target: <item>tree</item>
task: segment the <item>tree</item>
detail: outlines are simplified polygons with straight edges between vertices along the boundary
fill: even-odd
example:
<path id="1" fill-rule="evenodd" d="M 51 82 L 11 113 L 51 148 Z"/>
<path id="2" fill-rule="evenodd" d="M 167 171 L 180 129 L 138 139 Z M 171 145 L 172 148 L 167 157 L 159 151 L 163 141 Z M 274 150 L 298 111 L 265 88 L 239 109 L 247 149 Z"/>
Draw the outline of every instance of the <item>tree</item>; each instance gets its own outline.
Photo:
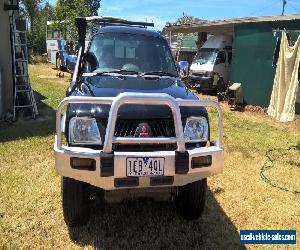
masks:
<path id="1" fill-rule="evenodd" d="M 63 35 L 66 39 L 73 40 L 77 37 L 77 31 L 75 25 L 75 18 L 78 16 L 88 16 L 97 15 L 97 12 L 100 7 L 100 0 L 57 0 L 55 7 L 50 4 L 44 0 L 20 0 L 21 14 L 22 15 L 28 18 L 28 23 L 30 28 L 30 32 L 28 34 L 28 46 L 34 54 L 38 53 L 42 53 L 46 52 L 46 42 L 45 38 L 46 34 L 46 29 L 47 21 L 56 21 L 54 25 L 54 29 L 61 31 Z"/>
<path id="2" fill-rule="evenodd" d="M 38 14 L 41 7 L 42 0 L 21 0 L 22 11 L 25 16 L 29 19 L 30 29 L 31 33 L 32 31 L 33 33 L 35 26 L 34 27 L 35 20 Z"/>
<path id="3" fill-rule="evenodd" d="M 43 5 L 41 4 L 34 13 L 33 18 L 30 18 L 28 13 L 24 12 L 24 15 L 28 17 L 30 24 L 30 32 L 28 32 L 27 40 L 28 44 L 29 51 L 33 54 L 38 54 L 45 53 L 46 51 L 46 42 L 45 38 L 46 34 L 46 30 L 47 20 L 52 19 L 54 16 L 54 10 L 52 6 L 47 2 Z"/>
<path id="4" fill-rule="evenodd" d="M 173 23 L 167 22 L 166 26 L 179 25 L 184 25 L 188 24 L 199 23 L 207 21 L 207 20 L 195 18 L 196 17 L 185 15 L 187 14 L 183 13 L 183 16 L 179 18 Z"/>
<path id="5" fill-rule="evenodd" d="M 55 21 L 54 28 L 62 32 L 62 33 L 66 39 L 73 40 L 77 37 L 77 30 L 75 24 L 75 18 L 79 16 L 83 17 L 84 16 L 90 16 L 97 15 L 97 12 L 100 6 L 100 0 L 57 0 L 55 7 Z"/>
<path id="6" fill-rule="evenodd" d="M 91 15 L 96 16 L 98 15 L 98 10 L 100 7 L 100 0 L 87 0 L 87 4 L 90 10 Z"/>

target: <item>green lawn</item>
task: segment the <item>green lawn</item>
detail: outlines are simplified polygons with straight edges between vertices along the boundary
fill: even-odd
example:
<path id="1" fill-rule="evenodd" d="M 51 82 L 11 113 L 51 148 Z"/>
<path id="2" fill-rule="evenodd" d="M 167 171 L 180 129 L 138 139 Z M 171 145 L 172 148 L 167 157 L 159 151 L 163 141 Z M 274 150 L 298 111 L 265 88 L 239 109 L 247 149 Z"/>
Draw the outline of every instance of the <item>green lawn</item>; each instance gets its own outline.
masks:
<path id="1" fill-rule="evenodd" d="M 32 86 L 38 97 L 41 116 L 37 121 L 19 121 L 13 124 L 0 124 L 0 247 L 25 248 L 69 248 L 94 247 L 107 249 L 124 248 L 182 248 L 186 249 L 201 247 L 214 248 L 218 247 L 229 248 L 239 248 L 239 229 L 299 229 L 300 222 L 300 194 L 279 190 L 261 180 L 260 169 L 267 159 L 266 152 L 271 149 L 285 149 L 300 144 L 300 133 L 293 129 L 234 113 L 224 112 L 224 123 L 225 163 L 223 174 L 209 178 L 209 189 L 206 209 L 203 217 L 195 222 L 188 222 L 177 216 L 173 203 L 136 200 L 113 204 L 99 204 L 98 200 L 94 201 L 92 217 L 89 224 L 76 230 L 68 230 L 63 220 L 62 214 L 60 190 L 60 177 L 56 175 L 54 168 L 53 148 L 55 107 L 64 96 L 68 83 L 68 78 L 61 79 L 50 77 L 56 75 L 49 65 L 30 65 Z M 299 148 L 270 152 L 274 158 L 273 166 L 265 173 L 272 182 L 292 190 L 300 190 L 300 156 Z M 215 120 L 216 114 L 211 111 L 211 116 Z M 298 248 L 300 243 L 298 238 Z"/>

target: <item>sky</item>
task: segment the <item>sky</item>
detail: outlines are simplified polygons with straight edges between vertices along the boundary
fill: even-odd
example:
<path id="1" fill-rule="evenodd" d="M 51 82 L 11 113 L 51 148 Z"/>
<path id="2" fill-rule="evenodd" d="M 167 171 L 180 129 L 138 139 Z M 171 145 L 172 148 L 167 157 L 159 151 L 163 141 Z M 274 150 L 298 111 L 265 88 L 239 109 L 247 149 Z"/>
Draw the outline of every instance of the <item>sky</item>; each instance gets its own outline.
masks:
<path id="1" fill-rule="evenodd" d="M 118 17 L 134 21 L 153 21 L 155 25 L 155 30 L 161 30 L 164 26 L 166 22 L 174 22 L 185 13 L 187 15 L 196 17 L 200 19 L 204 19 L 211 20 L 228 18 L 252 16 L 281 15 L 282 0 L 183 0 L 181 1 L 175 0 L 101 0 L 101 8 L 98 15 Z M 300 0 L 287 0 L 286 10 L 285 14 L 293 14 L 300 13 Z M 51 0 L 50 3 L 55 3 L 55 0 Z"/>

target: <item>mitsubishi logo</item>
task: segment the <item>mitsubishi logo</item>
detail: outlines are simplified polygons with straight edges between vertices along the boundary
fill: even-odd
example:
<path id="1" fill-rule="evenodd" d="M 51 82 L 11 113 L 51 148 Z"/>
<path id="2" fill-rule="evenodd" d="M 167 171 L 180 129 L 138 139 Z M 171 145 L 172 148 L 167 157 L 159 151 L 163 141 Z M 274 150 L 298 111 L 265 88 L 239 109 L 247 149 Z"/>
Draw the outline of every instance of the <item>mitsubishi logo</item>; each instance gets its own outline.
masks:
<path id="1" fill-rule="evenodd" d="M 151 129 L 150 128 L 148 124 L 146 123 L 140 123 L 138 127 L 136 128 L 135 135 L 133 136 L 143 138 L 151 137 L 152 135 Z"/>
<path id="2" fill-rule="evenodd" d="M 146 126 L 143 125 L 140 132 L 139 137 L 148 137 L 149 134 L 148 133 Z"/>

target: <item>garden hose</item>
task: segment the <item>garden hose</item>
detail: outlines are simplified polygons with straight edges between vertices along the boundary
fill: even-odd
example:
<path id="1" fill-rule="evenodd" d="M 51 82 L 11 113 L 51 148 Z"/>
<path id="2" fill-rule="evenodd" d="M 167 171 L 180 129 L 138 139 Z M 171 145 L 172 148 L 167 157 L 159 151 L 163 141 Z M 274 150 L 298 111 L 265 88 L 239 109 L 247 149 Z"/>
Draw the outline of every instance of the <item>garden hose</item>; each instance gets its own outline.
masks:
<path id="1" fill-rule="evenodd" d="M 284 191 L 291 192 L 295 194 L 300 194 L 300 190 L 294 190 L 287 187 L 283 185 L 277 183 L 273 181 L 265 175 L 265 172 L 273 167 L 274 167 L 274 161 L 277 160 L 273 158 L 271 154 L 271 153 L 276 151 L 278 152 L 282 152 L 286 151 L 295 150 L 300 151 L 300 146 L 299 144 L 296 146 L 292 146 L 288 148 L 284 149 L 283 148 L 277 149 L 271 149 L 266 152 L 267 161 L 265 162 L 261 168 L 260 173 L 260 175 L 263 181 L 267 183 L 273 187 Z M 292 165 L 294 165 L 299 168 L 299 172 L 300 170 L 300 162 L 292 162 Z"/>

